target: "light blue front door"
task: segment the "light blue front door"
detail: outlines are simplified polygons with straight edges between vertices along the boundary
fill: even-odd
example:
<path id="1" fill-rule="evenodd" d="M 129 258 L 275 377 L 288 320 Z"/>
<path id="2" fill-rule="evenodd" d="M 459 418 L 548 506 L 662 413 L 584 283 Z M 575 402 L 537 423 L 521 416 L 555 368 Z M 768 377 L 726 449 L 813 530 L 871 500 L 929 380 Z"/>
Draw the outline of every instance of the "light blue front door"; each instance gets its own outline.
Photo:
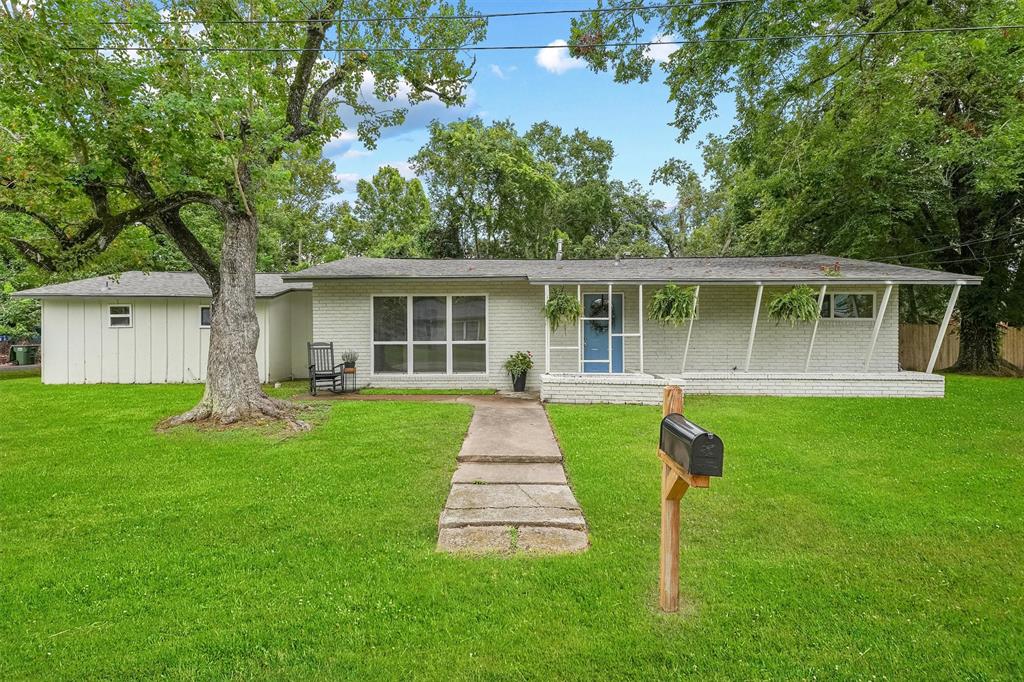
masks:
<path id="1" fill-rule="evenodd" d="M 600 294 L 584 294 L 584 309 L 583 332 L 584 354 L 583 371 L 589 373 L 623 372 L 623 337 L 609 334 L 608 323 L 607 293 Z M 611 330 L 612 334 L 622 334 L 622 320 L 623 294 L 612 294 Z M 611 344 L 611 363 L 609 368 L 609 340 Z"/>

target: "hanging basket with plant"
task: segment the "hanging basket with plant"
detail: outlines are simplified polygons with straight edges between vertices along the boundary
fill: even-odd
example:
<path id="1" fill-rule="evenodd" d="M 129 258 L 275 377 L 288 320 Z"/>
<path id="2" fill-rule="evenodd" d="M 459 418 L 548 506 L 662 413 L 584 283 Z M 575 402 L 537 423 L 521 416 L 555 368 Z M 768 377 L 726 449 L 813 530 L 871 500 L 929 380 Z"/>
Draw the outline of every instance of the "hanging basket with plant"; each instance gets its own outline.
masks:
<path id="1" fill-rule="evenodd" d="M 799 322 L 812 322 L 819 318 L 820 312 L 817 293 L 809 286 L 798 286 L 773 298 L 768 307 L 768 315 L 769 319 L 778 323 L 784 321 L 789 322 L 791 326 Z"/>
<path id="2" fill-rule="evenodd" d="M 551 292 L 544 307 L 544 311 L 552 330 L 557 331 L 560 326 L 570 326 L 576 324 L 582 315 L 582 306 L 578 298 L 563 289 L 558 289 Z"/>
<path id="3" fill-rule="evenodd" d="M 653 295 L 649 307 L 649 317 L 653 320 L 666 324 L 678 326 L 695 317 L 697 297 L 695 287 L 681 287 L 670 282 Z"/>

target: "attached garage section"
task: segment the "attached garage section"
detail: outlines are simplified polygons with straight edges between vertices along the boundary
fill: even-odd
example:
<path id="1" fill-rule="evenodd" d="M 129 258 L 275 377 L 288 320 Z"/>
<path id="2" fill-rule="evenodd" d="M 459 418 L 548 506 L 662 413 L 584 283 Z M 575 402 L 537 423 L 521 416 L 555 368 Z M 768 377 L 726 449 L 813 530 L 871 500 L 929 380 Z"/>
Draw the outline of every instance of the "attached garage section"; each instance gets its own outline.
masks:
<path id="1" fill-rule="evenodd" d="M 205 286 L 195 273 L 125 273 L 117 283 L 109 281 L 105 284 L 114 295 L 62 295 L 58 290 L 90 280 L 34 290 L 42 304 L 42 382 L 49 384 L 112 383 L 200 383 L 206 380 L 210 331 L 208 295 L 151 295 L 147 286 L 144 295 L 116 295 L 121 288 L 139 294 L 143 279 L 160 278 L 163 293 L 194 293 L 197 279 L 204 290 Z M 281 281 L 277 275 L 258 275 L 256 310 L 260 333 L 256 357 L 261 382 L 270 382 L 283 379 L 307 377 L 306 344 L 312 337 L 312 294 L 308 289 Z M 275 278 L 277 287 L 268 286 L 267 277 Z"/>

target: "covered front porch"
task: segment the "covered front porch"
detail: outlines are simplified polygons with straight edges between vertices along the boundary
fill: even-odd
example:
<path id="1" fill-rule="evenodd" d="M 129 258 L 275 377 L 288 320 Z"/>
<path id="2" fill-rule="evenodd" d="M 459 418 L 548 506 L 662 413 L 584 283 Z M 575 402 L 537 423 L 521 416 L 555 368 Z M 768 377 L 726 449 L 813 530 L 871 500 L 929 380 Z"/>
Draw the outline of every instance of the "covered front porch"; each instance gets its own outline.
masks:
<path id="1" fill-rule="evenodd" d="M 647 301 L 665 283 L 545 283 L 545 302 L 556 289 L 575 293 L 584 313 L 575 325 L 554 330 L 546 324 L 541 383 L 541 399 L 552 402 L 660 403 L 663 385 L 681 384 L 689 393 L 788 396 L 844 396 L 943 397 L 945 378 L 933 373 L 934 360 L 925 372 L 901 372 L 898 359 L 898 284 L 892 281 L 830 284 L 817 282 L 739 282 L 694 284 L 697 300 L 696 314 L 680 326 L 666 325 L 650 319 Z M 814 285 L 821 317 L 813 322 L 782 325 L 768 319 L 767 309 L 772 296 L 799 284 Z M 947 327 L 961 285 L 953 287 L 942 328 Z"/>

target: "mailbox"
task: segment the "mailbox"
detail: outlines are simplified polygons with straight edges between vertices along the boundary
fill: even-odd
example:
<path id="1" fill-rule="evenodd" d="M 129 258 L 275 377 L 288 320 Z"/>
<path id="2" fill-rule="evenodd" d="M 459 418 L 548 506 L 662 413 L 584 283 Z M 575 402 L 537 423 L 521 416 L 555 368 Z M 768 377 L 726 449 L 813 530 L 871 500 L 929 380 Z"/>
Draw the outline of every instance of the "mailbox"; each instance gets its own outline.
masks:
<path id="1" fill-rule="evenodd" d="M 724 448 L 722 440 L 716 435 L 705 430 L 684 418 L 681 414 L 669 414 L 662 419 L 660 441 L 660 448 L 689 474 L 721 477 L 723 472 L 723 460 Z"/>

